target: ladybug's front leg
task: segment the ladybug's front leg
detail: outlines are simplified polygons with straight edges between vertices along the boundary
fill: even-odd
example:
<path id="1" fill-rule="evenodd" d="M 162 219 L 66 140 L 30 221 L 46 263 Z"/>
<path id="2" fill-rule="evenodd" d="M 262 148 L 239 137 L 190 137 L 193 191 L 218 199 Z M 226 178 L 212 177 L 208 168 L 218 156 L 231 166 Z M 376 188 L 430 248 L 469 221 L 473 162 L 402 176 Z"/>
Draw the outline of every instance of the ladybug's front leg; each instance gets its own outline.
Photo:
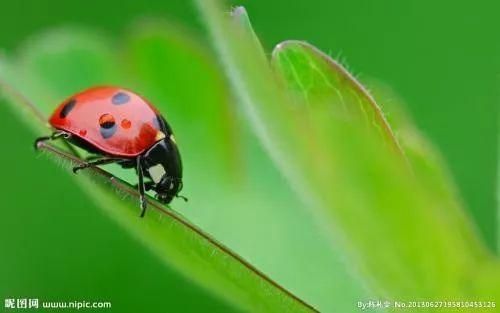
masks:
<path id="1" fill-rule="evenodd" d="M 34 146 L 35 150 L 38 150 L 40 143 L 43 142 L 50 140 L 54 140 L 62 137 L 66 139 L 67 139 L 71 137 L 71 134 L 63 131 L 58 130 L 58 131 L 53 132 L 50 136 L 46 136 L 40 137 L 35 140 Z"/>
<path id="2" fill-rule="evenodd" d="M 137 164 L 138 184 L 138 189 L 140 200 L 140 206 L 141 210 L 140 217 L 144 217 L 146 211 L 147 205 L 147 204 L 145 196 L 145 191 L 144 176 L 142 168 L 142 159 L 140 155 L 139 155 L 136 160 Z"/>
<path id="3" fill-rule="evenodd" d="M 152 188 L 154 188 L 156 184 L 152 181 L 145 181 L 144 183 L 145 191 L 149 191 L 154 189 Z M 133 184 L 134 188 L 138 188 L 139 186 L 139 184 L 135 184 L 134 186 Z"/>

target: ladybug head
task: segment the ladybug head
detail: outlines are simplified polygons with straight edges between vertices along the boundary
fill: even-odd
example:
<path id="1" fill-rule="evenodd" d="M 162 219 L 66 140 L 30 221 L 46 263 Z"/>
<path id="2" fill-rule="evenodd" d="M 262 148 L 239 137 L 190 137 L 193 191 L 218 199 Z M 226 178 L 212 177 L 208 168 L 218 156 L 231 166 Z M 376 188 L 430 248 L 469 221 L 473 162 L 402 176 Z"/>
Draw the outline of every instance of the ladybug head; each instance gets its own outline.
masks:
<path id="1" fill-rule="evenodd" d="M 177 178 L 169 177 L 171 176 L 164 175 L 160 182 L 157 184 L 155 189 L 157 193 L 156 198 L 162 203 L 169 204 L 176 195 L 181 191 L 182 187 L 182 183 L 181 179 Z"/>
<path id="2" fill-rule="evenodd" d="M 182 167 L 178 150 L 174 141 L 167 137 L 154 144 L 150 149 L 146 151 L 142 157 L 142 166 L 145 173 L 154 183 L 150 188 L 156 192 L 156 198 L 161 202 L 167 204 L 171 202 L 174 197 L 176 197 L 182 188 Z"/>

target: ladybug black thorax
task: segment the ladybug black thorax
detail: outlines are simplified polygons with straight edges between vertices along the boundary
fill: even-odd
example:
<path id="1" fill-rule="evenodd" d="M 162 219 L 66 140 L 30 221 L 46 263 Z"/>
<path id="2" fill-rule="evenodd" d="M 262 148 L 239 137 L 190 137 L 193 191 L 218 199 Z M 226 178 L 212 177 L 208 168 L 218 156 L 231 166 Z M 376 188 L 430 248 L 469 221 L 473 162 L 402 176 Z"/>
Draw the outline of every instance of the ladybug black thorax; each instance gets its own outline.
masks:
<path id="1" fill-rule="evenodd" d="M 158 200 L 163 203 L 170 203 L 173 198 L 178 194 L 182 188 L 182 165 L 179 151 L 172 135 L 159 141 L 141 155 L 141 166 L 145 176 L 150 178 L 153 183 L 151 189 L 157 193 Z"/>

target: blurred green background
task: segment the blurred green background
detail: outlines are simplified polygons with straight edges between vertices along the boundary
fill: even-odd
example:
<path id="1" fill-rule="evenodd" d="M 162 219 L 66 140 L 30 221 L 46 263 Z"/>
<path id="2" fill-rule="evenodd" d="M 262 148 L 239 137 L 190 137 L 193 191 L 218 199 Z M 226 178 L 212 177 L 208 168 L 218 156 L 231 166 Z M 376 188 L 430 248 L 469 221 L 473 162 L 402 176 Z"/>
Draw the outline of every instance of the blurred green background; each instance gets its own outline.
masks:
<path id="1" fill-rule="evenodd" d="M 404 99 L 418 126 L 442 151 L 470 213 L 483 237 L 490 247 L 496 247 L 496 217 L 495 186 L 497 152 L 500 57 L 500 42 L 497 35 L 500 25 L 497 16 L 500 4 L 490 1 L 463 2 L 447 1 L 318 1 L 252 0 L 231 3 L 244 5 L 250 14 L 255 29 L 268 51 L 283 39 L 303 39 L 342 59 L 361 80 L 375 78 L 388 84 Z M 36 161 L 31 144 L 34 136 L 10 117 L 11 111 L 2 103 L 0 110 L 2 152 L 0 159 L 2 170 L 2 218 L 0 222 L 0 297 L 40 297 L 60 299 L 103 299 L 112 301 L 114 307 L 122 311 L 138 312 L 147 307 L 159 307 L 166 301 L 183 312 L 220 312 L 232 310 L 203 290 L 194 287 L 177 273 L 168 271 L 150 254 L 99 211 L 80 193 L 67 188 L 75 183 L 55 165 Z M 139 18 L 152 16 L 166 18 L 190 29 L 209 45 L 197 13 L 189 1 L 46 1 L 3 1 L 0 5 L 0 50 L 13 54 L 22 42 L 41 31 L 60 26 L 71 25 L 91 27 L 117 38 L 124 35 L 131 23 Z M 54 184 L 43 182 L 36 177 L 51 177 Z M 57 189 L 65 185 L 64 194 Z M 77 221 L 68 226 L 68 220 Z"/>

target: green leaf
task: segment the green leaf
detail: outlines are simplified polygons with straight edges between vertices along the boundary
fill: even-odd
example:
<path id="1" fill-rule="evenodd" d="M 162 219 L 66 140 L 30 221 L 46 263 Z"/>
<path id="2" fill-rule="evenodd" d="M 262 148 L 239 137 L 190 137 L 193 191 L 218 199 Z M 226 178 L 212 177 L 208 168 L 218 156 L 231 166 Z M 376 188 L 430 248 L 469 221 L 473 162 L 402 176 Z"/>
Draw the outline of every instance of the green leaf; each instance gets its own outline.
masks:
<path id="1" fill-rule="evenodd" d="M 288 57 L 278 63 L 288 94 L 280 87 L 248 28 L 228 19 L 217 1 L 198 0 L 197 4 L 211 34 L 215 46 L 249 122 L 274 161 L 321 223 L 329 231 L 333 245 L 339 243 L 350 263 L 371 287 L 374 295 L 400 300 L 448 298 L 467 299 L 468 293 L 466 284 L 476 267 L 492 258 L 480 242 L 473 239 L 475 234 L 459 215 L 457 207 L 452 205 L 449 195 L 438 192 L 418 175 L 413 174 L 379 108 L 360 84 L 341 67 L 317 50 L 303 43 L 291 42 L 278 47 L 280 56 L 284 52 Z"/>
<path id="2" fill-rule="evenodd" d="M 149 198 L 150 209 L 143 221 L 138 218 L 138 207 L 135 191 L 122 181 L 116 178 L 112 179 L 99 169 L 92 169 L 87 174 L 75 176 L 75 180 L 94 202 L 136 238 L 159 257 L 165 265 L 177 269 L 195 283 L 207 289 L 237 309 L 246 311 L 289 312 L 306 312 L 314 310 L 273 281 L 268 278 L 234 253 L 195 226 L 185 218 L 171 210 L 164 210 Z M 25 54 L 11 66 L 1 66 L 12 68 L 10 72 L 2 71 L 1 75 L 7 74 L 14 75 L 6 80 L 27 94 L 29 99 L 39 99 L 44 112 L 49 112 L 51 107 L 70 92 L 101 82 L 113 83 L 122 81 L 124 76 L 116 62 L 119 58 L 105 51 L 112 51 L 107 44 L 92 35 L 83 34 L 80 42 L 80 34 L 68 33 L 56 34 L 57 40 L 51 41 L 48 50 L 41 49 L 46 45 L 43 39 L 30 45 L 28 50 L 41 52 L 29 55 Z M 58 162 L 69 160 L 73 163 L 81 162 L 60 149 L 44 144 L 42 150 L 47 151 Z M 26 104 L 24 100 L 10 94 L 9 101 L 15 111 L 20 111 Z M 38 125 L 37 129 L 44 129 L 46 120 L 34 114 L 25 120 Z M 75 71 L 70 70 L 83 68 L 91 69 L 83 78 L 74 80 Z M 51 71 L 60 74 L 53 77 L 42 75 Z M 23 114 L 30 114 L 31 110 L 23 110 Z M 180 51 L 186 51 L 180 42 Z M 23 81 L 16 75 L 22 73 Z M 58 60 L 67 60 L 59 65 Z M 53 38 L 53 34 L 49 34 L 47 38 Z M 91 42 L 87 41 L 89 37 L 93 38 Z M 119 190 L 119 196 L 113 189 Z M 66 79 L 72 83 L 66 84 Z"/>

